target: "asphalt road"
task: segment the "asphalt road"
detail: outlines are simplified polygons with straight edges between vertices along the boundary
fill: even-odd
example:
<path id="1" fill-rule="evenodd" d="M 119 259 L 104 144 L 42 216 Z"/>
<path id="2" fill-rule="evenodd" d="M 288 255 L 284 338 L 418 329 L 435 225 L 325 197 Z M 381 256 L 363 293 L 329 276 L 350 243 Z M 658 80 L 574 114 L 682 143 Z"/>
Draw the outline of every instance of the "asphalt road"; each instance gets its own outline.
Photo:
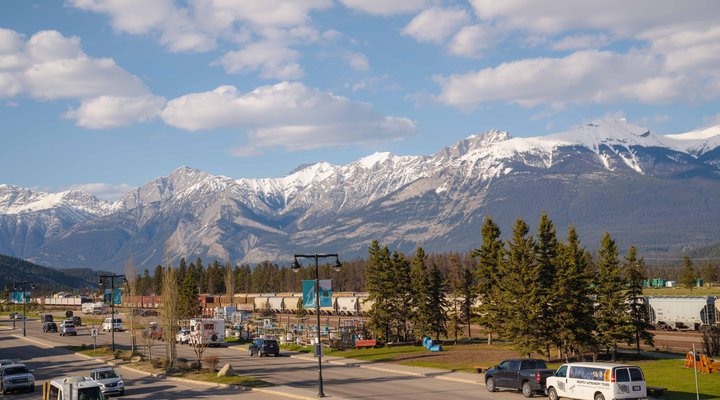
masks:
<path id="1" fill-rule="evenodd" d="M 331 397 L 353 399 L 395 399 L 402 400 L 459 399 L 523 400 L 522 394 L 508 391 L 489 394 L 482 385 L 441 380 L 428 377 L 406 375 L 351 366 L 323 363 L 324 393 Z M 229 362 L 238 373 L 255 377 L 279 385 L 286 385 L 294 388 L 303 389 L 303 393 L 317 393 L 318 378 L 317 361 L 285 356 L 277 357 L 249 357 L 247 351 L 231 348 L 207 348 L 204 355 L 217 355 L 220 359 L 220 366 Z M 80 329 L 77 337 L 62 337 L 56 334 L 42 334 L 40 321 L 28 321 L 28 336 L 55 343 L 58 346 L 88 344 L 93 344 L 88 330 Z M 125 332 L 116 332 L 115 339 L 117 348 L 130 349 L 130 335 Z M 197 357 L 190 346 L 178 346 L 178 355 L 192 360 Z M 163 341 L 152 347 L 153 357 L 164 355 L 165 346 Z M 102 332 L 97 339 L 97 345 L 110 343 L 111 334 Z M 43 353 L 32 353 L 33 361 Z M 186 398 L 175 396 L 153 398 Z M 58 373 L 52 372 L 55 376 L 63 374 L 63 369 Z M 175 383 L 164 382 L 167 387 Z M 200 397 L 209 395 L 206 390 Z M 23 347 L 28 348 L 27 343 L 22 343 Z M 76 357 L 65 354 L 64 357 Z"/>

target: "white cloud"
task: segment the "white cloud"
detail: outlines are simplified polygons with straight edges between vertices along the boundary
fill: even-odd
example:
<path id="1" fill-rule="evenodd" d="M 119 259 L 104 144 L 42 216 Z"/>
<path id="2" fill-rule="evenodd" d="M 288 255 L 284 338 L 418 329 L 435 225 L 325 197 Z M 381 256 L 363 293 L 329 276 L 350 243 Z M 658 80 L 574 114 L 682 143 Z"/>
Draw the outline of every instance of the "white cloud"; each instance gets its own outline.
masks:
<path id="1" fill-rule="evenodd" d="M 349 8 L 362 11 L 371 14 L 384 16 L 388 16 L 400 14 L 411 13 L 418 11 L 424 8 L 432 2 L 427 0 L 340 0 L 342 4 Z"/>
<path id="2" fill-rule="evenodd" d="M 618 35 L 627 36 L 659 29 L 666 30 L 685 30 L 703 26 L 715 26 L 720 12 L 720 3 L 712 0 L 699 0 L 683 2 L 680 6 L 675 0 L 637 0 L 629 2 L 622 0 L 610 0 L 591 2 L 568 0 L 505 0 L 501 1 L 489 0 L 470 0 L 478 17 L 483 20 L 493 20 L 506 28 L 546 34 L 556 34 L 572 30 L 594 30 L 607 31 Z"/>
<path id="3" fill-rule="evenodd" d="M 373 93 L 395 91 L 400 90 L 400 85 L 392 80 L 388 74 L 380 76 L 372 77 L 350 84 L 345 85 L 345 87 L 353 92 L 364 90 Z"/>
<path id="4" fill-rule="evenodd" d="M 281 147 L 290 150 L 302 150 L 316 148 L 346 146 L 354 144 L 383 142 L 397 140 L 414 132 L 416 123 L 406 118 L 378 115 L 369 104 L 353 101 L 347 98 L 307 87 L 300 83 L 282 82 L 277 84 L 259 87 L 251 92 L 240 94 L 234 86 L 221 86 L 212 91 L 189 94 L 169 101 L 160 115 L 167 124 L 190 131 L 224 128 L 249 130 L 247 146 L 233 150 L 236 155 L 258 154 L 265 148 Z"/>
<path id="5" fill-rule="evenodd" d="M 22 95 L 41 100 L 64 99 L 76 100 L 81 103 L 80 107 L 65 114 L 68 118 L 76 118 L 78 126 L 93 128 L 110 128 L 140 122 L 154 117 L 162 106 L 162 99 L 151 95 L 148 89 L 139 78 L 119 67 L 111 58 L 93 58 L 85 54 L 77 37 L 66 37 L 56 31 L 41 31 L 30 37 L 26 42 L 19 33 L 5 29 L 0 29 L 0 97 L 9 98 Z"/>
<path id="6" fill-rule="evenodd" d="M 484 25 L 470 25 L 463 28 L 453 36 L 448 46 L 448 50 L 451 54 L 471 58 L 478 58 L 482 56 L 482 50 L 490 47 L 496 43 L 498 33 L 492 27 Z"/>
<path id="7" fill-rule="evenodd" d="M 136 188 L 126 183 L 119 184 L 101 183 L 88 183 L 86 184 L 80 184 L 71 186 L 70 189 L 80 190 L 94 195 L 99 198 L 111 201 L 115 201 Z"/>
<path id="8" fill-rule="evenodd" d="M 125 126 L 140 122 L 145 122 L 154 118 L 159 114 L 165 103 L 165 98 L 149 95 L 136 97 L 101 96 L 90 100 L 84 101 L 79 108 L 66 112 L 66 117 L 77 120 L 77 125 L 84 128 L 95 129 L 107 129 Z"/>
<path id="9" fill-rule="evenodd" d="M 253 43 L 241 50 L 228 52 L 217 61 L 228 73 L 238 73 L 240 72 L 259 71 L 261 77 L 266 78 L 289 79 L 296 79 L 302 77 L 304 73 L 301 67 L 296 61 L 300 57 L 300 53 L 295 50 L 291 49 L 272 43 Z"/>
<path id="10" fill-rule="evenodd" d="M 365 55 L 361 53 L 348 51 L 344 55 L 344 59 L 349 66 L 354 70 L 359 71 L 366 71 L 370 69 L 369 61 Z"/>
<path id="11" fill-rule="evenodd" d="M 562 51 L 568 50 L 589 49 L 601 48 L 608 45 L 611 41 L 607 35 L 603 34 L 585 34 L 581 35 L 575 35 L 567 36 L 552 44 L 552 49 Z"/>
<path id="12" fill-rule="evenodd" d="M 468 22 L 469 16 L 465 10 L 456 8 L 447 9 L 437 8 L 432 8 L 423 11 L 412 19 L 408 25 L 403 29 L 402 33 L 412 37 L 421 42 L 427 42 L 439 44 L 444 42 L 448 36 L 452 34 Z"/>
<path id="13" fill-rule="evenodd" d="M 205 52 L 217 48 L 219 41 L 246 46 L 240 50 L 228 52 L 217 61 L 230 72 L 249 71 L 258 72 L 263 78 L 294 79 L 303 75 L 301 66 L 296 62 L 298 52 L 292 46 L 319 39 L 320 35 L 311 25 L 310 15 L 312 11 L 326 9 L 333 6 L 332 0 L 247 0 L 239 1 L 217 0 L 197 0 L 187 2 L 187 6 L 167 0 L 158 1 L 134 0 L 71 0 L 70 4 L 75 7 L 109 16 L 114 29 L 132 34 L 151 34 L 157 37 L 158 42 L 173 52 Z M 269 42 L 273 47 L 263 51 Z M 253 60 L 258 55 L 261 60 Z"/>

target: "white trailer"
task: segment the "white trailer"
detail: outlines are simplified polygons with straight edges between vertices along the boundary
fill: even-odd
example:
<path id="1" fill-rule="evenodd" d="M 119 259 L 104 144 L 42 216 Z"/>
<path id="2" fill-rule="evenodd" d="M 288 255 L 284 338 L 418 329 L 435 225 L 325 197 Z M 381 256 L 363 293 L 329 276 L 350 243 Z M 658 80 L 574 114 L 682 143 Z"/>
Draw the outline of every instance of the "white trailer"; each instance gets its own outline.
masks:
<path id="1" fill-rule="evenodd" d="M 190 320 L 190 337 L 189 344 L 193 346 L 225 346 L 225 323 L 223 319 L 217 318 L 198 318 Z"/>
<path id="2" fill-rule="evenodd" d="M 659 329 L 689 329 L 698 330 L 705 326 L 711 326 L 717 324 L 717 319 L 715 303 L 716 298 L 711 296 L 705 297 L 688 297 L 659 296 L 655 297 L 647 297 L 646 301 L 651 322 Z"/>
<path id="3" fill-rule="evenodd" d="M 82 312 L 85 314 L 103 314 L 107 313 L 107 308 L 103 302 L 96 302 L 94 303 L 83 303 L 82 306 Z"/>

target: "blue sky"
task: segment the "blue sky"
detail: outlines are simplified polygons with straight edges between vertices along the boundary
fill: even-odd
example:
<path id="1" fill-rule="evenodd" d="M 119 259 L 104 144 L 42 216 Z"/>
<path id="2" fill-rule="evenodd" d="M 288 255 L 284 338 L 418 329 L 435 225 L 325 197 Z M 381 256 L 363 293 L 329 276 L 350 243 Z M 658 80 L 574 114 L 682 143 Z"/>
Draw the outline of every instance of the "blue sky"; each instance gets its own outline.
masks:
<path id="1" fill-rule="evenodd" d="M 513 136 L 537 136 L 559 131 L 602 116 L 622 116 L 657 133 L 680 133 L 720 123 L 720 1 L 610 0 L 601 2 L 505 0 L 438 1 L 428 0 L 187 0 L 114 0 L 0 1 L 0 182 L 47 191 L 78 187 L 108 200 L 182 165 L 229 177 L 281 177 L 301 164 L 324 161 L 342 165 L 377 151 L 416 155 L 432 153 L 464 137 L 491 129 L 508 130 Z"/>

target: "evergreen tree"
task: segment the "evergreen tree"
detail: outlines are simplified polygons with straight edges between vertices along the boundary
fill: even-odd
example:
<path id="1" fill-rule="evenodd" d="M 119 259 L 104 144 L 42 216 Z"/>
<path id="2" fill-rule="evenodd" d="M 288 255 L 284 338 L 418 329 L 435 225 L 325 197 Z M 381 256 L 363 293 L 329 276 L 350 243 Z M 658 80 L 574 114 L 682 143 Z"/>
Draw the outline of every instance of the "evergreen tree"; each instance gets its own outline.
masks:
<path id="1" fill-rule="evenodd" d="M 695 286 L 696 274 L 692 261 L 688 255 L 684 255 L 684 264 L 683 268 L 681 272 L 680 281 L 681 284 L 692 291 Z"/>
<path id="2" fill-rule="evenodd" d="M 428 303 L 426 307 L 429 311 L 429 320 L 428 331 L 434 333 L 436 341 L 440 339 L 441 335 L 447 336 L 447 319 L 448 321 L 447 309 L 448 303 L 445 294 L 445 277 L 434 263 L 429 274 L 429 282 Z"/>
<path id="3" fill-rule="evenodd" d="M 473 304 L 477 298 L 476 287 L 473 271 L 468 268 L 463 268 L 462 271 L 461 285 L 459 289 L 459 294 L 462 298 L 461 307 L 461 311 L 468 330 L 468 339 L 472 339 L 471 323 L 473 316 Z"/>
<path id="4" fill-rule="evenodd" d="M 402 253 L 395 251 L 393 254 L 392 262 L 395 297 L 394 302 L 394 318 L 396 326 L 396 336 L 398 341 L 408 341 L 408 328 L 411 318 L 411 314 L 412 284 L 410 274 L 410 263 Z"/>
<path id="5" fill-rule="evenodd" d="M 703 267 L 702 271 L 701 276 L 705 284 L 710 284 L 717 283 L 719 278 L 718 275 L 718 269 L 709 263 Z"/>
<path id="6" fill-rule="evenodd" d="M 428 309 L 430 290 L 430 282 L 426 266 L 427 256 L 422 247 L 417 247 L 415 256 L 411 260 L 412 312 L 413 330 L 416 338 L 421 338 L 430 332 L 430 319 L 432 310 Z"/>
<path id="7" fill-rule="evenodd" d="M 530 294 L 532 303 L 537 304 L 539 308 L 536 323 L 536 332 L 538 339 L 545 342 L 545 353 L 549 361 L 550 358 L 550 346 L 557 337 L 557 326 L 559 319 L 557 312 L 558 303 L 563 300 L 557 298 L 557 270 L 556 265 L 558 261 L 559 246 L 556 235 L 556 229 L 547 214 L 543 212 L 539 223 L 537 237 L 535 244 L 536 260 L 533 273 L 534 278 L 533 289 Z"/>
<path id="8" fill-rule="evenodd" d="M 390 340 L 390 332 L 393 319 L 393 293 L 392 269 L 390 257 L 390 253 L 386 246 L 380 248 L 377 241 L 373 241 L 369 249 L 369 257 L 366 272 L 366 277 L 368 296 L 368 301 L 372 301 L 368 325 L 371 330 L 380 341 L 387 342 Z"/>
<path id="9" fill-rule="evenodd" d="M 152 290 L 154 294 L 159 295 L 161 294 L 162 288 L 163 272 L 163 268 L 161 265 L 157 265 L 153 276 L 152 286 Z"/>
<path id="10" fill-rule="evenodd" d="M 150 295 L 151 288 L 152 284 L 152 279 L 147 268 L 143 271 L 143 275 L 139 280 L 138 287 L 138 291 L 140 295 L 146 296 Z"/>
<path id="11" fill-rule="evenodd" d="M 477 294 L 483 303 L 477 311 L 479 322 L 489 330 L 488 343 L 492 342 L 492 333 L 500 331 L 502 318 L 501 311 L 501 295 L 499 283 L 501 278 L 501 272 L 505 254 L 504 245 L 500 237 L 501 232 L 498 226 L 493 222 L 492 218 L 487 216 L 481 229 L 482 243 L 479 249 L 473 250 L 472 256 L 477 258 L 478 262 L 475 272 L 475 279 L 477 283 Z"/>
<path id="12" fill-rule="evenodd" d="M 628 306 L 625 302 L 625 282 L 622 275 L 622 271 L 619 267 L 618 250 L 616 244 L 607 231 L 602 240 L 599 252 L 597 281 L 595 290 L 597 306 L 596 310 L 597 330 L 597 337 L 599 344 L 607 349 L 612 349 L 612 361 L 615 361 L 618 342 L 632 342 L 634 334 L 634 327 L 630 318 Z"/>
<path id="13" fill-rule="evenodd" d="M 646 305 L 644 304 L 642 296 L 643 282 L 646 278 L 643 258 L 638 259 L 636 246 L 631 246 L 628 250 L 627 254 L 624 258 L 623 268 L 625 281 L 627 282 L 627 299 L 630 309 L 630 314 L 635 333 L 635 342 L 638 355 L 640 352 L 640 342 L 642 341 L 647 345 L 654 346 L 653 339 L 654 335 L 648 331 L 652 328 L 650 321 L 650 317 Z"/>
<path id="14" fill-rule="evenodd" d="M 182 257 L 179 262 L 179 265 L 177 271 L 177 276 L 178 282 L 183 282 L 185 275 L 187 272 L 187 265 L 184 257 Z"/>
<path id="15" fill-rule="evenodd" d="M 457 255 L 452 255 L 450 259 L 451 265 L 448 277 L 448 281 L 450 289 L 449 296 L 450 307 L 451 309 L 449 316 L 448 327 L 449 332 L 454 338 L 455 345 L 457 344 L 458 336 L 462 331 L 463 311 L 463 306 L 464 301 L 462 292 L 464 283 L 464 270 Z"/>
<path id="16" fill-rule="evenodd" d="M 501 272 L 502 278 L 500 282 L 501 290 L 500 304 L 498 308 L 502 310 L 501 327 L 503 335 L 512 342 L 517 350 L 529 355 L 533 352 L 541 352 L 545 350 L 545 338 L 539 336 L 536 329 L 541 311 L 539 304 L 534 303 L 534 295 L 536 288 L 535 275 L 536 265 L 535 244 L 533 238 L 528 235 L 529 229 L 526 223 L 521 219 L 517 219 L 514 226 L 512 238 L 508 245 L 508 256 Z"/>
<path id="17" fill-rule="evenodd" d="M 562 352 L 567 362 L 571 353 L 596 348 L 594 337 L 595 320 L 593 316 L 594 308 L 591 285 L 591 279 L 585 250 L 581 248 L 575 228 L 571 226 L 568 230 L 567 242 L 561 246 L 558 262 L 557 283 L 556 288 L 558 301 L 555 306 L 557 321 L 556 345 Z"/>
<path id="18" fill-rule="evenodd" d="M 201 305 L 199 299 L 199 292 L 197 283 L 191 273 L 186 273 L 181 283 L 180 281 L 178 305 L 179 303 L 179 314 L 180 318 L 185 319 L 192 318 L 198 316 L 200 311 Z"/>

